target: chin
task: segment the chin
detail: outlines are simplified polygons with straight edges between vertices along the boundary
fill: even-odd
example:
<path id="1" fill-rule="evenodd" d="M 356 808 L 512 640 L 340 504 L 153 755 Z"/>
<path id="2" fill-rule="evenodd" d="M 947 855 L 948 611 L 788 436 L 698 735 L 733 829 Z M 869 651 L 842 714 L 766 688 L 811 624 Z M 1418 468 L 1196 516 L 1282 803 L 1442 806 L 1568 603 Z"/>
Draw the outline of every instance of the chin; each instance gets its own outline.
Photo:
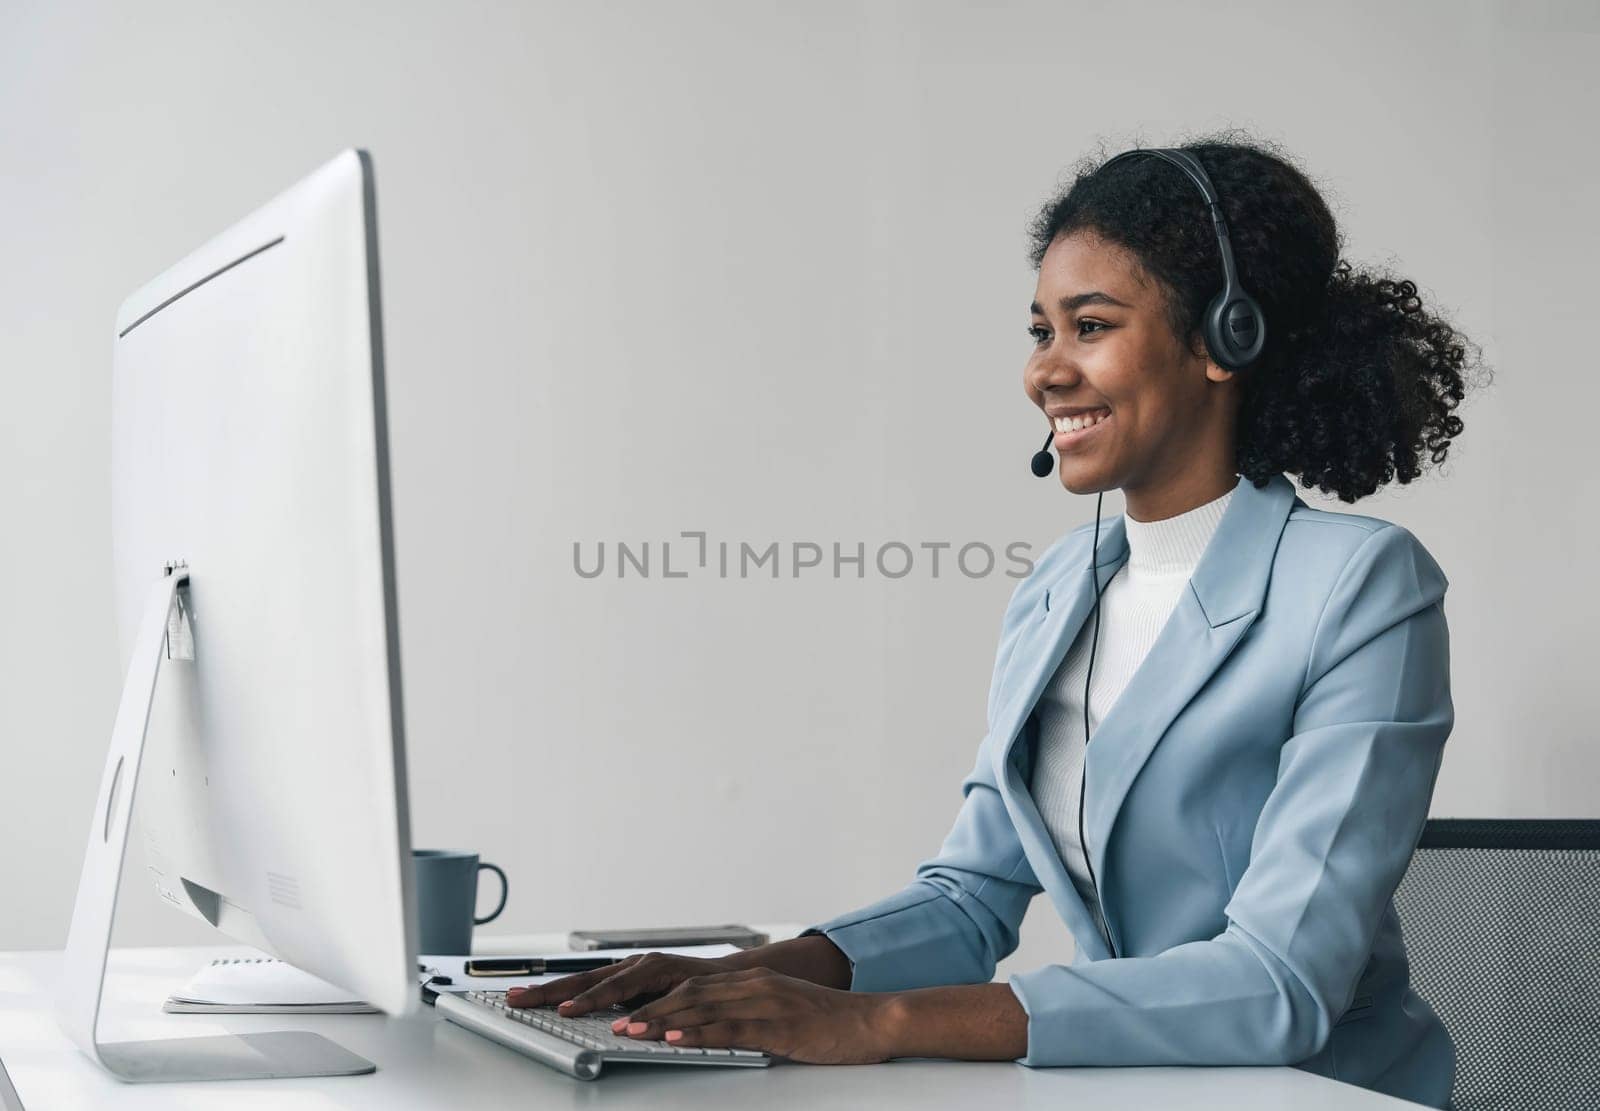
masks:
<path id="1" fill-rule="evenodd" d="M 1079 495 L 1095 494 L 1107 492 L 1120 488 L 1115 483 L 1095 474 L 1077 473 L 1065 466 L 1057 468 L 1061 486 L 1071 493 Z"/>

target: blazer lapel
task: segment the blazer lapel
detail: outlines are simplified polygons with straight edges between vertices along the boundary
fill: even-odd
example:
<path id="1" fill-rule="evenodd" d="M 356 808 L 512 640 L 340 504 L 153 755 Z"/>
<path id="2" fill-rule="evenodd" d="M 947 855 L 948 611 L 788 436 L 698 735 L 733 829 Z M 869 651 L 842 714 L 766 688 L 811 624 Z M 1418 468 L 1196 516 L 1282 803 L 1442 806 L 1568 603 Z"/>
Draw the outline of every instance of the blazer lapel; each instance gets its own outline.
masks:
<path id="1" fill-rule="evenodd" d="M 1149 653 L 1092 736 L 1086 755 L 1085 825 L 1092 865 L 1103 891 L 1106 877 L 1105 845 L 1133 781 L 1173 720 L 1230 654 L 1259 613 L 1280 534 L 1296 496 L 1292 482 L 1278 474 L 1261 490 L 1242 478 L 1191 579 Z M 1085 566 L 1069 571 L 1044 593 L 1044 610 L 1011 657 L 1018 676 L 996 719 L 995 730 L 1007 740 L 996 750 L 996 774 L 1014 826 L 1041 883 L 1053 896 L 1061 916 L 1090 960 L 1111 956 L 1097 925 L 1069 879 L 1034 803 L 1016 749 L 1033 708 L 1093 610 L 1096 579 L 1102 588 L 1129 557 L 1122 515 L 1102 525 L 1095 575 Z"/>
<path id="2" fill-rule="evenodd" d="M 1069 878 L 1034 802 L 1025 772 L 1033 763 L 1018 747 L 1018 741 L 1032 733 L 1027 722 L 1037 701 L 1091 613 L 1094 601 L 1094 580 L 1087 565 L 1067 572 L 1057 584 L 1047 589 L 1032 628 L 1024 633 L 1011 658 L 1019 674 L 996 718 L 995 731 L 1007 740 L 997 749 L 995 773 L 1002 787 L 1000 792 L 1026 854 L 1045 890 L 1050 894 L 1065 925 L 1094 960 L 1109 956 L 1098 926 Z M 1128 556 L 1121 516 L 1104 523 L 1101 532 L 1097 568 L 1102 589 Z"/>

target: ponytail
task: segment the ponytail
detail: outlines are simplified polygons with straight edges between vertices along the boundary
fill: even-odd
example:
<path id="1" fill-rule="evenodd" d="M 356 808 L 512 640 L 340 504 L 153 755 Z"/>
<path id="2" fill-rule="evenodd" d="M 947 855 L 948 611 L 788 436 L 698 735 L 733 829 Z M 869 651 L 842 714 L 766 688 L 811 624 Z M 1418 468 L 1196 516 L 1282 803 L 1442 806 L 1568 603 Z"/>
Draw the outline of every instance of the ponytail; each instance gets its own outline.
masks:
<path id="1" fill-rule="evenodd" d="M 1278 473 L 1291 472 L 1307 485 L 1351 503 L 1390 482 L 1409 483 L 1421 474 L 1424 456 L 1435 465 L 1445 460 L 1451 439 L 1463 432 L 1463 422 L 1452 413 L 1464 397 L 1468 351 L 1478 349 L 1448 322 L 1425 309 L 1414 281 L 1358 270 L 1342 259 L 1330 275 L 1323 295 L 1298 327 L 1287 329 L 1276 358 L 1265 362 L 1260 375 L 1245 377 L 1238 429 L 1237 458 L 1240 475 L 1261 486 Z"/>

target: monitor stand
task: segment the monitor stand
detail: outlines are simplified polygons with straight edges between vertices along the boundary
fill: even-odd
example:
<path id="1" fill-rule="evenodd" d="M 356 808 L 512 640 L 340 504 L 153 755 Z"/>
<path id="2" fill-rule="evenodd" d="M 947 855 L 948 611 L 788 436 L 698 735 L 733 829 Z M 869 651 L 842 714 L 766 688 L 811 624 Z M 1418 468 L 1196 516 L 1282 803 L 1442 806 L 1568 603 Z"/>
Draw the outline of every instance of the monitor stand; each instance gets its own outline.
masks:
<path id="1" fill-rule="evenodd" d="M 162 656 L 192 658 L 192 632 L 187 615 L 188 567 L 173 563 L 152 587 L 136 637 L 94 811 L 66 948 L 56 1004 L 57 1021 L 73 1041 L 109 1072 L 124 1081 L 190 1081 L 350 1075 L 374 1072 L 377 1066 L 313 1032 L 293 1031 L 100 1043 L 96 1031 L 113 920 L 150 711 Z"/>

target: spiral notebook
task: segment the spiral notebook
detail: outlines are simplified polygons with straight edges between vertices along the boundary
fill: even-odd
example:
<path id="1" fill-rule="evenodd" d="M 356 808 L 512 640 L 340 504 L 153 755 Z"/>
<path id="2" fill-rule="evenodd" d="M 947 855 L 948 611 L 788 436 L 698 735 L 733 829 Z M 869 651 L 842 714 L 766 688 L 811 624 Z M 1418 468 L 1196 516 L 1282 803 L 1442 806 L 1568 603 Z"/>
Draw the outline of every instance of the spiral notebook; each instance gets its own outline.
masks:
<path id="1" fill-rule="evenodd" d="M 377 1009 L 366 1002 L 352 997 L 351 993 L 275 958 L 218 958 L 199 970 L 184 987 L 168 998 L 161 1009 L 169 1013 L 376 1013 Z"/>

